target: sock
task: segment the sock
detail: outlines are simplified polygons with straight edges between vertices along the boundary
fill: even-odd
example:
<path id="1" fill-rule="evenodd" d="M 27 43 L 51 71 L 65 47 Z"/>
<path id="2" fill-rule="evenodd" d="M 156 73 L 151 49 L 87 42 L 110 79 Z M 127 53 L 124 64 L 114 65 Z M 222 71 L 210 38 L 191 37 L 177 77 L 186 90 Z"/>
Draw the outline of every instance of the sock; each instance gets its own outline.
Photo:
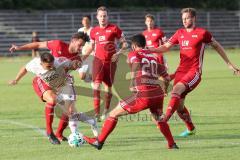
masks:
<path id="1" fill-rule="evenodd" d="M 112 132 L 116 125 L 118 121 L 118 120 L 117 118 L 109 117 L 108 117 L 104 123 L 102 129 L 102 131 L 98 137 L 99 142 L 102 142 L 103 143 L 111 132 Z"/>
<path id="2" fill-rule="evenodd" d="M 69 119 L 67 115 L 63 114 L 59 122 L 58 128 L 56 134 L 57 137 L 62 137 L 63 136 L 63 132 L 64 130 L 68 125 L 68 123 Z"/>
<path id="3" fill-rule="evenodd" d="M 164 120 L 166 122 L 170 119 L 173 114 L 177 109 L 179 106 L 180 100 L 180 96 L 178 94 L 174 93 L 172 93 L 172 96 L 168 105 L 166 113 Z"/>
<path id="4" fill-rule="evenodd" d="M 168 143 L 169 148 L 170 147 L 175 143 L 173 137 L 169 128 L 169 124 L 168 126 L 167 122 L 159 122 L 157 123 L 159 130 L 160 128 L 161 133 L 163 134 L 166 139 Z"/>
<path id="5" fill-rule="evenodd" d="M 193 123 L 192 122 L 191 117 L 186 107 L 184 106 L 183 110 L 179 111 L 177 111 L 177 112 L 179 116 L 185 123 L 189 131 L 191 131 L 195 128 Z"/>
<path id="6" fill-rule="evenodd" d="M 77 117 L 77 120 L 88 124 L 91 125 L 95 125 L 96 123 L 95 119 L 91 117 L 90 117 L 85 114 L 81 112 L 79 113 L 74 113 L 74 117 Z"/>
<path id="7" fill-rule="evenodd" d="M 100 111 L 100 90 L 96 90 L 94 89 L 93 93 L 94 91 L 94 105 L 95 115 L 99 115 Z"/>
<path id="8" fill-rule="evenodd" d="M 54 108 L 55 104 L 47 103 L 46 102 L 45 110 L 45 114 L 46 126 L 46 130 L 48 136 L 50 134 L 53 133 L 52 125 L 53 121 L 54 113 Z"/>
<path id="9" fill-rule="evenodd" d="M 71 133 L 75 133 L 78 132 L 78 125 L 79 121 L 74 120 L 70 120 L 69 122 L 69 126 Z"/>
<path id="10" fill-rule="evenodd" d="M 112 93 L 107 92 L 109 93 L 105 93 L 105 108 L 107 111 L 110 107 L 110 104 L 112 96 Z"/>

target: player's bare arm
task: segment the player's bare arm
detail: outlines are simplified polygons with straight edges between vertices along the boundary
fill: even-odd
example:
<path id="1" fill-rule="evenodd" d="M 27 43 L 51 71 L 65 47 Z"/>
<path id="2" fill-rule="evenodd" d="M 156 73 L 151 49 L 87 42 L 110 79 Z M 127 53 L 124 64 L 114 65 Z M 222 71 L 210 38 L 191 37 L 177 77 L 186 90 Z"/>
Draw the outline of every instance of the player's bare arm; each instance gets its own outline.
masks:
<path id="1" fill-rule="evenodd" d="M 222 58 L 228 66 L 230 70 L 231 69 L 234 73 L 235 74 L 240 75 L 240 69 L 235 66 L 229 59 L 226 54 L 225 50 L 224 49 L 221 45 L 222 44 L 220 44 L 214 39 L 210 44 L 217 52 Z"/>
<path id="2" fill-rule="evenodd" d="M 120 54 L 124 52 L 122 51 L 125 51 L 127 49 L 128 45 L 126 40 L 124 36 L 123 37 L 119 39 L 119 44 L 120 42 L 121 47 L 117 53 L 115 54 L 113 54 L 112 58 L 112 62 L 114 62 L 118 60 Z"/>
<path id="3" fill-rule="evenodd" d="M 7 83 L 10 85 L 16 85 L 22 78 L 23 77 L 26 75 L 27 71 L 25 67 L 25 66 L 21 68 L 18 73 L 15 79 L 13 80 L 11 80 Z"/>
<path id="4" fill-rule="evenodd" d="M 150 51 L 159 53 L 163 53 L 169 51 L 170 49 L 170 48 L 174 45 L 168 42 L 166 43 L 165 43 L 157 48 L 149 48 Z"/>
<path id="5" fill-rule="evenodd" d="M 29 50 L 43 48 L 47 48 L 47 41 L 42 41 L 44 42 L 36 42 L 30 43 L 20 46 L 19 46 L 12 44 L 12 45 L 9 50 L 11 53 L 15 51 Z"/>
<path id="6" fill-rule="evenodd" d="M 92 42 L 90 46 L 89 44 L 86 49 L 86 53 L 84 55 L 83 54 L 81 58 L 83 62 L 86 58 L 87 59 L 88 56 L 93 52 L 95 44 L 95 42 Z"/>
<path id="7" fill-rule="evenodd" d="M 67 70 L 75 70 L 79 68 L 80 67 L 81 67 L 82 62 L 78 60 L 75 60 L 71 61 L 71 63 L 69 67 L 68 66 Z"/>

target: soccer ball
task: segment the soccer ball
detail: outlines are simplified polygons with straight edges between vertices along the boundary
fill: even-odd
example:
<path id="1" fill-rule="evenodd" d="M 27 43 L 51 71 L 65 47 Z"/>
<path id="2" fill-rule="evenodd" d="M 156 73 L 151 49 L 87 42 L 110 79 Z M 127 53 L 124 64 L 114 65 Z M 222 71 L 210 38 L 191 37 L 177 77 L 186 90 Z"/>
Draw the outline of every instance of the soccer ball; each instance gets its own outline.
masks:
<path id="1" fill-rule="evenodd" d="M 74 132 L 76 133 L 71 133 L 68 138 L 68 142 L 69 146 L 74 147 L 81 147 L 85 142 L 83 136 L 83 134 L 78 132 Z"/>

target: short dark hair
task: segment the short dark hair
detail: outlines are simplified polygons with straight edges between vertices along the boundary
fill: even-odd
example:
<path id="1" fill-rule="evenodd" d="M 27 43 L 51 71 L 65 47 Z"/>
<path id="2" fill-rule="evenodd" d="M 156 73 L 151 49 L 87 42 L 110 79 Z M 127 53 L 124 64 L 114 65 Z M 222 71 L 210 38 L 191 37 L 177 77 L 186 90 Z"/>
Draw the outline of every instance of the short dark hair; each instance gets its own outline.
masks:
<path id="1" fill-rule="evenodd" d="M 54 62 L 54 58 L 53 55 L 47 52 L 44 52 L 40 54 L 40 58 L 41 62 L 47 63 L 51 63 Z"/>
<path id="2" fill-rule="evenodd" d="M 140 47 L 144 48 L 146 45 L 146 41 L 145 37 L 141 34 L 136 34 L 138 35 L 134 35 L 131 39 L 131 43 L 137 45 L 139 47 Z"/>
<path id="3" fill-rule="evenodd" d="M 190 13 L 192 17 L 196 17 L 196 9 L 192 8 L 184 8 L 181 10 L 181 14 L 186 13 Z"/>
<path id="4" fill-rule="evenodd" d="M 71 40 L 74 39 L 81 39 L 85 41 L 85 42 L 89 41 L 89 37 L 86 33 L 82 32 L 79 32 L 75 33 L 72 35 Z"/>
<path id="5" fill-rule="evenodd" d="M 83 19 L 84 18 L 88 18 L 90 22 L 91 20 L 91 16 L 89 15 L 85 15 L 81 18 Z"/>

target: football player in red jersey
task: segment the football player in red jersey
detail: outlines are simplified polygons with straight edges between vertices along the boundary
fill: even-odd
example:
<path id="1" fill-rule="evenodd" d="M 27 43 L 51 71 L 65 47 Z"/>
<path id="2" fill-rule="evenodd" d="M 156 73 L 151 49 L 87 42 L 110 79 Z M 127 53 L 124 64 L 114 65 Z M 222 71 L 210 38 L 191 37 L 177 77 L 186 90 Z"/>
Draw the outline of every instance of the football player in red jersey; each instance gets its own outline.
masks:
<path id="1" fill-rule="evenodd" d="M 55 57 L 64 57 L 70 60 L 81 60 L 79 52 L 80 54 L 82 47 L 83 45 L 84 47 L 85 42 L 88 41 L 88 37 L 85 33 L 81 32 L 80 32 L 72 35 L 70 42 L 71 43 L 67 43 L 61 40 L 54 40 L 38 42 L 29 43 L 21 46 L 18 46 L 13 44 L 10 48 L 9 50 L 10 52 L 27 50 L 38 49 L 46 49 L 50 50 L 51 54 Z"/>
<path id="2" fill-rule="evenodd" d="M 184 121 L 187 126 L 187 130 L 183 132 L 180 136 L 184 137 L 195 134 L 196 130 L 193 124 L 189 113 L 184 103 L 186 95 L 190 92 L 197 87 L 201 80 L 202 71 L 202 67 L 204 52 L 205 45 L 208 44 L 212 46 L 222 58 L 226 63 L 229 68 L 236 74 L 239 74 L 239 70 L 228 58 L 222 46 L 215 40 L 210 32 L 205 29 L 196 26 L 196 10 L 192 8 L 184 8 L 181 12 L 182 16 L 182 20 L 184 28 L 177 30 L 174 35 L 170 38 L 168 42 L 156 49 L 150 49 L 153 51 L 162 53 L 167 51 L 173 46 L 179 44 L 180 48 L 180 63 L 177 69 L 175 76 L 171 99 L 168 105 L 165 117 L 162 119 L 167 122 L 176 110 L 180 118 Z"/>
<path id="3" fill-rule="evenodd" d="M 145 49 L 146 40 L 142 34 L 139 34 L 132 37 L 132 47 L 133 51 L 128 54 L 128 62 L 131 68 L 132 81 L 132 85 L 129 89 L 134 93 L 129 97 L 120 101 L 116 107 L 110 112 L 109 117 L 105 121 L 103 125 L 102 130 L 100 134 L 97 138 L 90 138 L 84 135 L 84 139 L 90 144 L 99 150 L 101 149 L 106 139 L 116 126 L 119 117 L 125 115 L 130 114 L 134 114 L 146 109 L 149 109 L 153 116 L 157 122 L 158 127 L 167 140 L 169 149 L 178 149 L 178 147 L 175 143 L 168 125 L 167 122 L 161 121 L 161 117 L 162 113 L 164 92 L 163 91 L 158 83 L 158 77 L 162 76 L 166 79 L 170 79 L 165 67 L 159 63 L 159 59 L 155 56 L 150 51 Z"/>
<path id="4" fill-rule="evenodd" d="M 92 75 L 93 73 L 94 93 L 94 105 L 95 115 L 99 122 L 100 120 L 100 86 L 103 81 L 105 90 L 106 91 L 105 98 L 105 108 L 101 117 L 102 120 L 105 119 L 109 109 L 112 96 L 112 86 L 114 79 L 115 72 L 117 67 L 117 61 L 119 55 L 123 49 L 127 48 L 127 43 L 121 29 L 114 24 L 108 22 L 108 12 L 106 7 L 102 6 L 97 9 L 97 17 L 99 25 L 93 28 L 90 33 L 90 37 L 92 44 L 88 49 L 87 53 L 85 57 L 86 57 L 93 51 L 94 47 L 95 49 L 93 64 L 93 68 Z M 117 51 L 116 40 L 120 42 L 122 46 L 119 51 Z"/>
<path id="5" fill-rule="evenodd" d="M 155 19 L 153 15 L 149 14 L 148 13 L 145 17 L 145 22 L 147 29 L 143 31 L 143 35 L 145 36 L 146 42 L 146 47 L 152 48 L 156 48 L 158 47 L 166 42 L 166 37 L 164 33 L 161 28 L 155 26 Z M 163 55 L 161 54 L 158 55 L 160 62 L 166 66 L 167 68 L 167 64 L 165 59 Z"/>
<path id="6" fill-rule="evenodd" d="M 164 44 L 166 41 L 167 40 L 165 35 L 161 28 L 155 26 L 155 19 L 153 15 L 149 14 L 148 13 L 145 17 L 145 22 L 147 29 L 143 31 L 143 35 L 145 36 L 146 42 L 146 47 L 151 48 L 155 48 L 159 47 L 159 46 Z M 158 56 L 160 63 L 164 65 L 167 69 L 168 71 L 168 65 L 166 59 L 163 54 L 159 54 L 156 56 Z M 167 92 L 168 84 L 162 83 L 162 87 L 164 88 L 165 95 L 167 95 Z M 174 75 L 174 74 L 170 76 L 173 77 Z"/>

